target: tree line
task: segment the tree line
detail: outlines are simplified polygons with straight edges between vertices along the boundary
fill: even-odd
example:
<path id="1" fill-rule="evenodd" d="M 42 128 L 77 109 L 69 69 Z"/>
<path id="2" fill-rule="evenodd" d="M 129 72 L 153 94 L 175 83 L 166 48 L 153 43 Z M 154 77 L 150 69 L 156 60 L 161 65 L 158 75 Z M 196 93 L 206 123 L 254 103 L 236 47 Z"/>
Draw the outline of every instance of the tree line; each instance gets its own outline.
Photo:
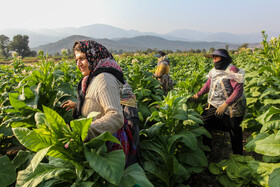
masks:
<path id="1" fill-rule="evenodd" d="M 35 51 L 31 51 L 30 47 L 29 46 L 29 36 L 19 34 L 14 36 L 12 41 L 10 41 L 10 38 L 4 35 L 0 35 L 0 57 L 3 58 L 7 58 L 11 56 L 12 56 L 12 52 L 16 52 L 17 54 L 23 58 L 29 56 L 33 57 L 37 56 L 37 52 Z M 203 50 L 197 49 L 190 49 L 192 50 L 184 51 L 178 50 L 175 52 L 179 53 L 183 52 L 192 53 L 205 53 L 208 51 L 205 49 L 201 49 Z M 148 48 L 148 49 L 140 51 L 135 51 L 138 53 L 142 53 L 146 54 L 153 53 L 158 51 L 158 49 L 152 49 Z M 110 52 L 114 54 L 119 54 L 128 53 L 130 52 L 123 51 L 122 49 L 118 51 L 116 50 L 110 50 Z M 248 48 L 248 43 L 246 43 L 242 45 L 236 50 L 231 50 L 229 51 L 233 53 L 240 50 L 240 48 Z M 72 56 L 72 51 L 68 48 L 67 51 L 64 55 L 68 56 Z M 212 53 L 216 49 L 212 47 L 213 48 L 209 48 L 208 52 Z M 166 54 L 173 53 L 173 51 L 171 50 L 165 50 Z M 57 52 L 54 56 L 60 56 L 62 55 Z M 227 45 L 224 47 L 228 50 L 229 46 Z"/>
<path id="2" fill-rule="evenodd" d="M 25 35 L 21 35 L 19 34 L 14 36 L 12 41 L 10 41 L 10 38 L 4 35 L 0 35 L 0 57 L 5 58 L 7 58 L 11 56 L 12 54 L 12 52 L 16 52 L 19 56 L 22 56 L 22 58 L 29 56 L 36 56 L 37 54 L 37 52 L 35 51 L 31 51 L 30 47 L 29 46 L 29 36 Z"/>

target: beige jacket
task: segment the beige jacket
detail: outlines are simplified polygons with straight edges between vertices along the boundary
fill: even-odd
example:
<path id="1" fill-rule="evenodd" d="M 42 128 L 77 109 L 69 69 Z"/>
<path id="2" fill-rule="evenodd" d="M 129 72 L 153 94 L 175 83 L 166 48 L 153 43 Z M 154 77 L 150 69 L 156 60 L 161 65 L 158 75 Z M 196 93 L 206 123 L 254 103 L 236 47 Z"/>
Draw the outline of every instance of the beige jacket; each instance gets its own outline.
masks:
<path id="1" fill-rule="evenodd" d="M 93 120 L 91 126 L 89 130 L 87 139 L 91 139 L 97 136 L 102 133 L 107 131 L 111 133 L 115 133 L 122 127 L 124 122 L 123 111 L 120 102 L 120 92 L 122 85 L 112 74 L 108 73 L 102 73 L 93 78 L 87 90 L 84 103 L 81 111 L 83 116 L 87 116 L 91 111 L 100 112 L 100 114 Z"/>

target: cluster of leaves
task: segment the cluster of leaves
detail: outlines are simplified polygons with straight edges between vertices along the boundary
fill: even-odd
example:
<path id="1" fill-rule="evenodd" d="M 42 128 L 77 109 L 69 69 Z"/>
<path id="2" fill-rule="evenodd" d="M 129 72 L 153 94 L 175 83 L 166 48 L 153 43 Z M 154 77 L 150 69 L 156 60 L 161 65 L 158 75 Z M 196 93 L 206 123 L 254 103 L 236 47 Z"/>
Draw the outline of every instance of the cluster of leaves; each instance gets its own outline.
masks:
<path id="1" fill-rule="evenodd" d="M 59 107 L 62 102 L 68 99 L 72 99 L 75 100 L 75 91 L 72 85 L 79 81 L 80 75 L 79 73 L 73 73 L 77 71 L 76 66 L 72 63 L 62 62 L 55 64 L 54 61 L 49 61 L 47 56 L 42 52 L 39 52 L 39 56 L 40 62 L 29 66 L 25 65 L 20 57 L 15 57 L 12 64 L 9 66 L 1 66 L 1 76 L 0 80 L 1 88 L 0 92 L 1 94 L 0 100 L 1 104 L 0 121 L 0 142 L 1 150 L 0 154 L 4 155 L 9 148 L 16 145 L 21 146 L 13 135 L 11 127 L 17 127 L 22 126 L 30 128 L 36 126 L 36 123 L 34 119 L 35 113 L 41 111 L 43 105 L 53 108 L 61 115 L 65 118 L 68 124 L 72 119 L 71 111 L 65 111 Z M 13 123 L 15 122 L 23 122 L 21 123 Z"/>
<path id="2" fill-rule="evenodd" d="M 217 180 L 224 186 L 234 186 L 239 187 L 252 186 L 252 184 L 260 186 L 269 186 L 271 187 L 279 185 L 280 163 L 266 163 L 254 160 L 251 156 L 247 156 L 231 155 L 231 158 L 228 160 L 224 160 L 219 163 L 215 164 L 216 163 L 211 163 L 209 167 L 210 172 L 217 176 Z"/>
<path id="3" fill-rule="evenodd" d="M 175 91 L 171 91 L 164 99 L 165 100 L 152 103 L 158 105 L 158 110 L 154 111 L 151 116 L 147 120 L 154 122 L 151 126 L 141 132 L 145 137 L 143 141 L 141 141 L 141 150 L 143 155 L 144 167 L 150 180 L 157 186 L 175 186 L 183 183 L 187 181 L 193 172 L 198 173 L 202 172 L 203 170 L 208 164 L 204 151 L 209 151 L 208 147 L 203 145 L 202 140 L 202 134 L 210 138 L 211 136 L 206 129 L 201 126 L 203 124 L 199 114 L 192 109 L 188 109 L 186 103 L 186 97 L 180 97 Z"/>
<path id="4" fill-rule="evenodd" d="M 5 163 L 13 173 L 8 177 L 0 177 L 7 185 L 15 180 L 15 172 L 19 173 L 17 182 L 22 185 L 50 185 L 61 184 L 77 186 L 86 185 L 117 185 L 128 186 L 142 181 L 144 186 L 151 185 L 146 179 L 144 173 L 139 166 L 133 166 L 117 174 L 113 172 L 117 167 L 120 172 L 124 170 L 121 151 L 108 153 L 104 142 L 116 140 L 107 133 L 102 135 L 90 143 L 82 143 L 89 122 L 83 121 L 73 121 L 70 112 L 66 112 L 59 107 L 62 102 L 68 99 L 75 100 L 75 87 L 82 76 L 73 62 L 69 63 L 64 61 L 57 63 L 49 60 L 41 51 L 39 54 L 40 62 L 34 66 L 25 66 L 20 58 L 15 58 L 12 66 L 1 66 L 0 91 L 0 102 L 1 106 L 0 121 L 0 143 L 2 147 L 5 139 L 10 139 L 15 134 L 22 144 L 30 150 L 22 151 L 11 162 L 7 156 L 0 157 L 0 164 Z M 202 112 L 202 103 L 207 101 L 205 96 L 200 103 L 186 102 L 188 98 L 198 91 L 206 80 L 206 76 L 213 64 L 200 54 L 189 56 L 185 54 L 169 54 L 171 69 L 170 74 L 175 83 L 174 90 L 164 97 L 159 81 L 152 77 L 154 71 L 157 64 L 157 59 L 151 55 L 143 55 L 123 57 L 116 57 L 122 68 L 126 78 L 136 96 L 140 120 L 142 121 L 140 142 L 143 154 L 144 168 L 147 176 L 155 186 L 173 186 L 186 183 L 193 172 L 198 173 L 202 172 L 208 165 L 204 152 L 210 149 L 202 144 L 202 136 L 211 136 L 204 128 L 199 113 Z M 255 184 L 264 186 L 278 184 L 280 149 L 279 141 L 280 137 L 279 131 L 280 111 L 279 84 L 280 76 L 279 51 L 280 39 L 274 38 L 269 42 L 264 32 L 263 49 L 252 52 L 245 51 L 233 56 L 235 64 L 246 71 L 246 79 L 245 88 L 248 107 L 248 111 L 242 126 L 253 133 L 244 149 L 251 151 L 264 155 L 262 161 L 255 161 L 252 157 L 233 156 L 229 159 L 217 164 L 211 163 L 209 170 L 217 176 L 219 181 L 226 186 L 230 185 L 243 186 Z M 109 168 L 105 173 L 98 167 L 106 160 Z M 37 148 L 34 142 L 42 142 L 43 146 Z M 1 176 L 6 176 L 4 172 L 0 167 Z M 114 155 L 118 158 L 111 158 L 110 154 Z M 137 179 L 136 175 L 143 176 Z M 242 169 L 237 171 L 237 166 Z M 54 124 L 60 124 L 57 128 Z M 14 134 L 11 130 L 14 126 Z"/>
<path id="5" fill-rule="evenodd" d="M 155 57 L 151 59 L 150 60 L 150 56 L 147 60 L 146 58 L 141 58 L 137 59 L 134 63 L 132 58 L 126 59 L 126 61 L 124 62 L 120 62 L 121 65 L 125 75 L 125 77 L 127 81 L 130 85 L 137 99 L 138 109 L 140 120 L 144 123 L 145 121 L 151 114 L 154 110 L 154 107 L 149 107 L 150 104 L 156 101 L 161 101 L 163 98 L 164 93 L 163 92 L 160 86 L 160 84 L 158 80 L 153 77 L 153 73 L 150 71 L 155 69 L 156 61 L 155 63 L 156 59 Z"/>
<path id="6" fill-rule="evenodd" d="M 139 115 L 145 123 L 141 128 L 141 151 L 143 156 L 144 168 L 148 177 L 155 186 L 173 186 L 185 183 L 190 177 L 193 172 L 198 173 L 202 172 L 208 164 L 204 151 L 209 151 L 208 147 L 203 145 L 201 135 L 211 137 L 207 130 L 202 127 L 203 123 L 200 118 L 199 112 L 202 112 L 202 105 L 194 102 L 186 102 L 188 98 L 198 91 L 206 80 L 206 75 L 212 64 L 201 55 L 189 56 L 176 54 L 167 56 L 171 63 L 171 70 L 170 74 L 175 83 L 174 90 L 164 97 L 158 81 L 152 76 L 157 64 L 157 59 L 148 55 L 129 57 L 119 60 L 126 77 L 134 92 L 137 98 Z"/>
<path id="7" fill-rule="evenodd" d="M 6 74 L 13 73 L 10 75 L 15 77 L 15 81 L 5 80 L 2 94 L 8 97 L 3 101 L 1 114 L 4 116 L 1 126 L 8 126 L 15 121 L 32 121 L 31 125 L 35 126 L 34 118 L 34 114 L 40 110 L 42 110 L 42 105 L 44 105 L 53 108 L 66 118 L 68 117 L 69 121 L 71 120 L 71 116 L 70 111 L 65 113 L 65 110 L 61 110 L 59 106 L 64 100 L 71 99 L 75 100 L 75 93 L 72 84 L 76 79 L 71 78 L 72 82 L 67 77 L 72 73 L 76 71 L 76 67 L 65 62 L 61 66 L 61 63 L 55 65 L 53 61 L 48 61 L 47 57 L 41 51 L 39 57 L 41 61 L 33 67 L 20 65 L 22 62 L 15 63 L 13 72 L 6 73 Z"/>
<path id="8" fill-rule="evenodd" d="M 0 157 L 0 163 L 8 163 L 1 165 L 1 171 L 5 171 L 5 175 L 10 176 L 6 178 L 1 177 L 1 184 L 5 186 L 11 184 L 16 180 L 17 186 L 51 186 L 59 184 L 65 186 L 131 186 L 138 184 L 141 186 L 153 186 L 146 177 L 144 172 L 137 163 L 125 169 L 125 156 L 122 150 L 107 152 L 106 141 L 121 144 L 114 136 L 106 132 L 86 143 L 82 141 L 86 136 L 93 117 L 98 114 L 93 115 L 89 118 L 85 118 L 71 121 L 69 127 L 60 115 L 51 109 L 43 106 L 44 113 L 39 112 L 35 114 L 36 127 L 31 130 L 25 127 L 13 128 L 13 132 L 22 145 L 37 153 L 23 152 L 19 152 L 16 158 L 11 162 L 7 156 Z M 22 168 L 22 165 L 28 166 Z"/>

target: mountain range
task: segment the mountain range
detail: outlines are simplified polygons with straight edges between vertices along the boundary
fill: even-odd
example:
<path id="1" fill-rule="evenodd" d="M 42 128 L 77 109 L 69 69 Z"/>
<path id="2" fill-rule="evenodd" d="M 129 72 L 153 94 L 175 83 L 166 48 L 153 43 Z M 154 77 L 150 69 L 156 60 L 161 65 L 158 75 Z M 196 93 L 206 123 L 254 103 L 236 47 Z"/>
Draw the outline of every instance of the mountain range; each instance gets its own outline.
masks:
<path id="1" fill-rule="evenodd" d="M 117 51 L 121 50 L 129 52 L 135 52 L 139 50 L 145 50 L 149 48 L 152 49 L 163 50 L 167 50 L 178 51 L 176 50 L 187 51 L 193 49 L 205 49 L 207 50 L 212 47 L 216 48 L 225 48 L 227 44 L 230 49 L 237 49 L 240 45 L 236 44 L 232 44 L 221 42 L 196 42 L 178 41 L 168 40 L 160 37 L 147 35 L 145 36 L 140 36 L 129 38 L 124 38 L 112 40 L 106 39 L 93 39 L 103 45 L 108 49 Z M 86 36 L 78 35 L 73 35 L 53 43 L 50 43 L 45 45 L 41 45 L 32 49 L 37 51 L 42 50 L 46 53 L 53 54 L 57 53 L 61 53 L 61 49 L 72 49 L 74 43 L 78 40 L 87 40 L 92 38 Z M 256 47 L 260 47 L 259 43 L 249 44 L 248 48 L 249 47 L 253 48 Z"/>
<path id="2" fill-rule="evenodd" d="M 54 29 L 39 29 L 35 30 L 19 29 L 8 29 L 0 30 L 0 34 L 3 34 L 11 38 L 15 35 L 20 34 L 29 36 L 29 44 L 31 48 L 37 50 L 40 48 L 45 49 L 44 45 L 53 46 L 59 45 L 64 48 L 68 49 L 67 41 L 71 43 L 73 38 L 90 38 L 98 41 L 110 49 L 135 51 L 150 48 L 178 50 L 201 49 L 209 49 L 209 47 L 222 46 L 229 45 L 232 49 L 244 43 L 254 44 L 254 46 L 260 43 L 262 39 L 261 33 L 244 34 L 220 33 L 216 33 L 204 32 L 187 29 L 181 29 L 172 31 L 164 34 L 160 34 L 152 32 L 142 32 L 134 30 L 127 30 L 103 24 L 95 24 L 91 25 L 78 27 L 69 27 Z M 269 35 L 277 36 L 277 32 L 268 32 Z M 53 54 L 49 51 L 50 54 Z"/>

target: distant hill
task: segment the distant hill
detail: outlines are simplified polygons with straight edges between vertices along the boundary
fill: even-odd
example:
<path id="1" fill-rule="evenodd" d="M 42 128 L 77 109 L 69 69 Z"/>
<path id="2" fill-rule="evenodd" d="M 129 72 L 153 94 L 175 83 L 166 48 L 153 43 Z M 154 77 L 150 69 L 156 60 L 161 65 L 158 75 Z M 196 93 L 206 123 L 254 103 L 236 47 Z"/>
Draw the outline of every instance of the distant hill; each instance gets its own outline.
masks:
<path id="1" fill-rule="evenodd" d="M 42 50 L 46 53 L 50 54 L 54 54 L 58 52 L 59 53 L 61 54 L 61 50 L 64 49 L 72 49 L 75 42 L 75 41 L 82 40 L 86 40 L 93 39 L 85 36 L 75 35 L 63 39 L 56 42 L 50 43 L 45 45 L 41 45 L 35 48 L 32 48 L 32 50 L 36 50 L 37 51 Z"/>
<path id="2" fill-rule="evenodd" d="M 152 36 L 138 36 L 131 38 L 124 38 L 116 40 L 102 39 L 94 39 L 96 41 L 100 43 L 110 50 L 122 50 L 130 52 L 134 52 L 138 50 L 145 50 L 149 48 L 153 49 L 164 50 L 172 50 L 174 51 L 179 50 L 183 51 L 193 49 L 205 49 L 207 50 L 212 47 L 217 48 L 225 48 L 226 45 L 229 45 L 229 49 L 235 49 L 241 45 L 218 42 L 189 42 L 181 41 L 167 40 L 160 37 Z M 53 43 L 51 43 L 34 48 L 32 49 L 37 51 L 42 50 L 47 53 L 51 54 L 60 53 L 62 49 L 72 49 L 73 45 L 75 41 L 80 40 L 93 39 L 91 38 L 86 36 L 76 35 L 72 35 L 74 36 L 67 37 L 63 39 Z M 252 44 L 251 47 L 257 46 L 259 44 Z"/>
<path id="3" fill-rule="evenodd" d="M 30 47 L 33 48 L 43 45 L 58 41 L 74 35 L 79 35 L 97 39 L 108 38 L 106 39 L 117 41 L 122 38 L 132 38 L 142 36 L 154 36 L 162 38 L 168 40 L 176 41 L 193 42 L 217 42 L 238 44 L 240 45 L 244 43 L 260 43 L 262 39 L 261 32 L 248 34 L 217 33 L 205 32 L 187 29 L 179 29 L 169 32 L 162 34 L 151 32 L 142 32 L 134 30 L 127 30 L 120 28 L 108 25 L 100 24 L 94 24 L 80 27 L 66 27 L 54 29 L 39 29 L 35 30 L 19 29 L 10 29 L 0 30 L 0 35 L 3 34 L 9 36 L 11 40 L 13 36 L 17 34 L 28 35 L 30 40 Z M 280 33 L 266 31 L 270 39 L 271 36 L 278 37 Z"/>

